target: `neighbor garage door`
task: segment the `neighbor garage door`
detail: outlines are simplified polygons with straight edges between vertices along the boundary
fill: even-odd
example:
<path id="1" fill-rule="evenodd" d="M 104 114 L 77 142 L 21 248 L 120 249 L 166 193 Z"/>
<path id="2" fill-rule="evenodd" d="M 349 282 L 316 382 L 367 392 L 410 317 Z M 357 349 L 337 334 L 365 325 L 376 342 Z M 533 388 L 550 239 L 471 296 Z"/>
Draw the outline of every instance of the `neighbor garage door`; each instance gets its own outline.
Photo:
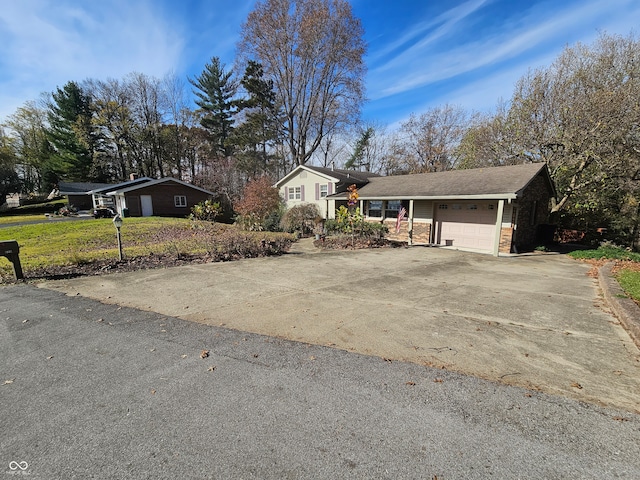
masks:
<path id="1" fill-rule="evenodd" d="M 497 209 L 496 203 L 458 202 L 435 202 L 435 243 L 442 245 L 450 244 L 455 247 L 468 248 L 492 252 L 495 240 L 495 229 Z"/>

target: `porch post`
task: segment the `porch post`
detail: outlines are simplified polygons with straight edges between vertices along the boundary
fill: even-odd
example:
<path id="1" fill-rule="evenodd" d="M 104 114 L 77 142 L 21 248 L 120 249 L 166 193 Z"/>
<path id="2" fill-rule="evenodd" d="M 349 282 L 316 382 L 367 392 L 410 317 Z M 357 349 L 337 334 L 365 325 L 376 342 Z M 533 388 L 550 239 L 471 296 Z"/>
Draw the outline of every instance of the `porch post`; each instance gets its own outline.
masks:
<path id="1" fill-rule="evenodd" d="M 410 198 L 409 202 L 408 223 L 408 245 L 413 245 L 413 228 L 414 206 L 414 200 Z"/>
<path id="2" fill-rule="evenodd" d="M 494 242 L 493 255 L 497 257 L 499 256 L 499 251 L 501 234 L 503 211 L 504 213 L 504 200 L 502 199 L 498 201 L 498 205 L 496 223 L 495 238 Z"/>

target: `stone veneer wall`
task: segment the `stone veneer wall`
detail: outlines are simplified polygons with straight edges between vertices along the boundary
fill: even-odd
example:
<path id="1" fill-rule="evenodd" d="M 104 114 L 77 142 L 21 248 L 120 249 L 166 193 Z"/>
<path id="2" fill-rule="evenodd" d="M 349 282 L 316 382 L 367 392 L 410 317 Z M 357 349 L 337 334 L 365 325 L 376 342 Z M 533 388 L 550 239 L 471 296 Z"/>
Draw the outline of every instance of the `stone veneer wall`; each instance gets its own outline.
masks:
<path id="1" fill-rule="evenodd" d="M 401 222 L 400 231 L 396 234 L 396 221 L 393 219 L 386 219 L 382 222 L 388 229 L 389 231 L 386 236 L 387 239 L 392 241 L 409 242 L 409 233 L 408 229 L 409 223 L 406 219 Z M 413 230 L 412 243 L 417 244 L 430 244 L 431 223 L 421 222 L 417 222 L 413 221 Z"/>
<path id="2" fill-rule="evenodd" d="M 513 228 L 509 227 L 502 227 L 501 230 L 499 249 L 499 253 L 511 253 L 512 245 L 513 232 Z"/>
<path id="3" fill-rule="evenodd" d="M 413 227 L 413 233 L 412 240 L 414 244 L 430 244 L 431 223 L 415 222 L 414 220 Z"/>

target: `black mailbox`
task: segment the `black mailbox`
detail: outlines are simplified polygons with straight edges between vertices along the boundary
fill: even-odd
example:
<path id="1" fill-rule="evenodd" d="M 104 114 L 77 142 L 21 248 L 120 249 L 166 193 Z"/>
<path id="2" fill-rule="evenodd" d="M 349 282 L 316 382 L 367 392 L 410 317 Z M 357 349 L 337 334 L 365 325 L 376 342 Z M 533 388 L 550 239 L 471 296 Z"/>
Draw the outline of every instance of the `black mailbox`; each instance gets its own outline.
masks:
<path id="1" fill-rule="evenodd" d="M 10 260 L 13 266 L 14 275 L 16 280 L 20 280 L 24 278 L 20 261 L 19 256 L 19 247 L 17 241 L 13 240 L 7 241 L 0 241 L 0 254 Z"/>

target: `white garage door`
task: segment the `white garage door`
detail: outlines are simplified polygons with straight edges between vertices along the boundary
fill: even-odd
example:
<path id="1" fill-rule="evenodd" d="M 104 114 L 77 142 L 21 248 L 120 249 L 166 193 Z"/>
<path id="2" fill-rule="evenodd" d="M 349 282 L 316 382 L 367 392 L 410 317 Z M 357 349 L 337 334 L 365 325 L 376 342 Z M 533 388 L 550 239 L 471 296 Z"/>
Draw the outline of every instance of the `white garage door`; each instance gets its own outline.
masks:
<path id="1" fill-rule="evenodd" d="M 436 202 L 435 207 L 436 226 L 435 235 L 435 243 L 442 245 L 450 244 L 455 247 L 468 248 L 492 252 L 495 239 L 495 228 L 497 212 L 497 205 L 493 203 L 453 202 Z"/>

